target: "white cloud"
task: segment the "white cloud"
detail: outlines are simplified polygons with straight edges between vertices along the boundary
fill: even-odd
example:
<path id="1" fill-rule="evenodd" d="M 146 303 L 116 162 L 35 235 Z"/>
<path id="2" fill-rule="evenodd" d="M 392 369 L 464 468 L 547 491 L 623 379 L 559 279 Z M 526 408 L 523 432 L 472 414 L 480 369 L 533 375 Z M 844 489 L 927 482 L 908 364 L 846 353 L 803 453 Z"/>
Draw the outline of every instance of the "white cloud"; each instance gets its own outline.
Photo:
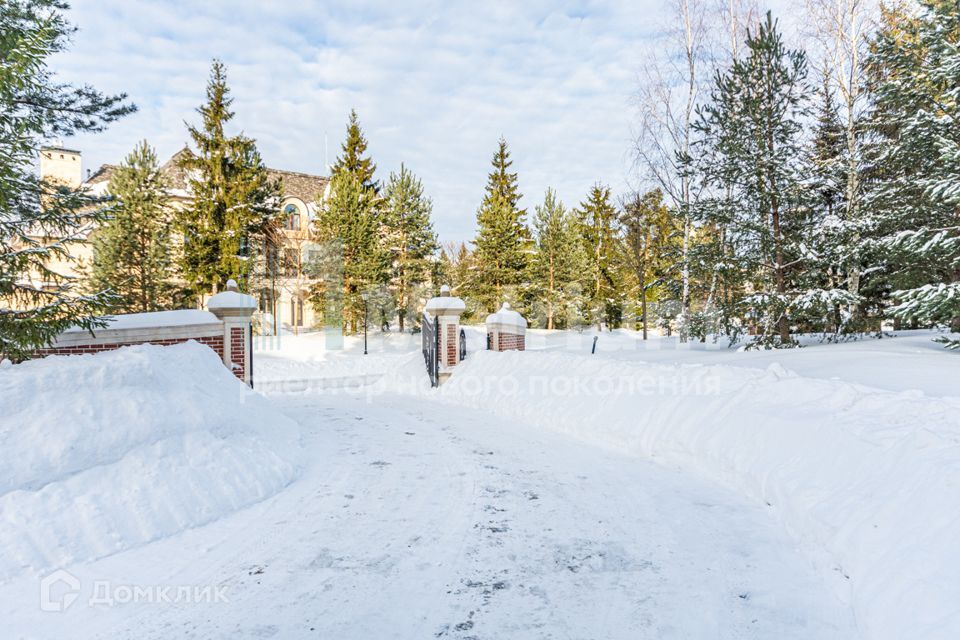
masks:
<path id="1" fill-rule="evenodd" d="M 69 141 L 82 149 L 88 168 L 120 160 L 140 138 L 147 138 L 165 158 L 187 141 L 183 120 L 198 121 L 194 109 L 202 100 L 210 59 L 216 56 L 227 62 L 238 128 L 257 139 L 268 166 L 309 172 L 324 173 L 326 135 L 331 162 L 338 151 L 350 107 L 357 108 L 382 180 L 403 161 L 422 178 L 435 203 L 435 221 L 442 240 L 466 240 L 473 236 L 474 219 L 498 137 L 503 134 L 509 141 L 526 206 L 530 211 L 552 185 L 568 205 L 576 205 L 595 181 L 610 183 L 616 192 L 625 190 L 629 176 L 630 125 L 635 78 L 662 12 L 661 0 L 637 0 L 621 2 L 364 2 L 324 3 L 239 1 L 230 3 L 177 1 L 144 3 L 121 0 L 76 0 L 69 16 L 80 29 L 70 50 L 54 61 L 63 78 L 111 92 L 127 91 L 141 111 L 100 134 Z"/>

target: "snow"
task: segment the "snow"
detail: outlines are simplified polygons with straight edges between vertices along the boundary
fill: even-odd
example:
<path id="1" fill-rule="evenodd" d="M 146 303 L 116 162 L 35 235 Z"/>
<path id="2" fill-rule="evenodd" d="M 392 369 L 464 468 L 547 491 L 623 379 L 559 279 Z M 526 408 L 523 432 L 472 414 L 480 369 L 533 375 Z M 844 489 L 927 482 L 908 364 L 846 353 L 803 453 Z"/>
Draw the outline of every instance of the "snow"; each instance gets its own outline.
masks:
<path id="1" fill-rule="evenodd" d="M 206 305 L 209 310 L 219 309 L 256 309 L 258 304 L 255 297 L 237 291 L 237 282 L 231 279 L 227 283 L 227 290 L 223 291 L 212 296 L 208 299 Z"/>
<path id="2" fill-rule="evenodd" d="M 216 316 L 208 311 L 198 310 L 173 310 L 165 311 L 115 315 L 108 318 L 106 329 L 132 329 L 166 327 L 211 324 L 221 322 Z M 87 330 L 79 327 L 74 327 L 67 330 L 69 332 L 87 332 Z"/>
<path id="3" fill-rule="evenodd" d="M 852 617 L 763 509 L 728 491 L 634 457 L 587 447 L 567 437 L 477 412 L 451 416 L 444 406 L 402 396 L 380 396 L 373 404 L 343 393 L 273 396 L 277 407 L 301 425 L 308 464 L 303 476 L 277 495 L 203 527 L 91 563 L 66 567 L 83 584 L 79 601 L 62 615 L 42 612 L 36 607 L 36 583 L 23 580 L 0 586 L 0 617 L 14 622 L 10 630 L 31 635 L 83 637 L 195 638 L 490 638 L 524 640 L 549 636 L 630 640 L 638 637 L 675 638 L 846 640 L 854 636 Z M 214 604 L 85 606 L 97 581 L 118 585 L 211 585 L 225 589 L 226 601 Z"/>
<path id="4" fill-rule="evenodd" d="M 928 395 L 945 396 L 960 396 L 955 374 L 960 360 L 933 340 L 946 334 L 930 330 L 899 331 L 880 339 L 869 338 L 837 344 L 825 343 L 814 336 L 807 336 L 801 349 L 779 350 L 741 350 L 728 348 L 726 342 L 712 343 L 689 342 L 683 345 L 674 337 L 653 337 L 645 343 L 638 332 L 625 330 L 610 332 L 549 332 L 541 330 L 528 330 L 526 340 L 527 350 L 545 350 L 589 354 L 594 336 L 598 336 L 596 357 L 630 361 L 670 364 L 726 364 L 765 369 L 772 364 L 778 364 L 807 377 L 841 380 L 893 391 L 919 390 Z M 485 335 L 468 327 L 467 334 L 470 351 L 485 349 Z"/>
<path id="5" fill-rule="evenodd" d="M 511 309 L 509 302 L 504 302 L 500 310 L 495 313 L 488 315 L 485 321 L 486 324 L 499 324 L 525 328 L 527 327 L 527 323 L 521 314 Z"/>
<path id="6" fill-rule="evenodd" d="M 0 369 L 0 505 L 0 581 L 24 574 L 35 575 L 49 568 L 102 557 L 206 524 L 276 493 L 297 477 L 300 464 L 297 427 L 229 373 L 213 351 L 192 341 L 171 347 L 143 345 L 85 356 L 53 356 Z"/>
<path id="7" fill-rule="evenodd" d="M 953 507 L 960 502 L 960 397 L 933 398 L 919 391 L 888 392 L 846 382 L 802 377 L 774 363 L 764 370 L 716 365 L 660 365 L 550 352 L 480 352 L 470 357 L 439 392 L 444 398 L 537 427 L 572 435 L 589 443 L 647 458 L 720 483 L 763 505 L 803 547 L 824 575 L 832 575 L 835 593 L 852 605 L 865 638 L 945 638 L 960 630 L 960 581 L 960 549 L 955 545 L 960 516 Z"/>
<path id="8" fill-rule="evenodd" d="M 457 297 L 445 296 L 438 296 L 430 299 L 425 306 L 425 309 L 429 312 L 434 312 L 440 310 L 452 310 L 463 311 L 465 308 L 465 302 L 461 299 Z"/>
<path id="9" fill-rule="evenodd" d="M 196 345 L 126 349 L 110 354 L 33 361 L 0 369 L 0 401 L 15 414 L 0 418 L 0 614 L 12 636 L 74 637 L 489 638 L 792 638 L 892 640 L 956 638 L 960 629 L 959 531 L 960 399 L 955 385 L 957 356 L 932 342 L 932 332 L 901 332 L 894 338 L 809 346 L 800 350 L 746 352 L 658 337 L 645 343 L 632 331 L 603 332 L 591 356 L 592 333 L 527 331 L 528 352 L 485 353 L 483 327 L 466 327 L 469 356 L 440 389 L 430 389 L 420 353 L 420 335 L 371 333 L 364 356 L 362 338 L 317 334 L 255 340 L 255 394 L 234 379 L 210 351 Z M 224 588 L 227 601 L 171 606 L 150 602 L 90 606 L 91 589 L 105 581 L 115 585 Z M 80 600 L 63 615 L 37 609 L 37 578 L 56 566 L 80 580 Z M 32 503 L 54 486 L 64 497 Z M 179 446 L 195 434 L 199 444 Z"/>

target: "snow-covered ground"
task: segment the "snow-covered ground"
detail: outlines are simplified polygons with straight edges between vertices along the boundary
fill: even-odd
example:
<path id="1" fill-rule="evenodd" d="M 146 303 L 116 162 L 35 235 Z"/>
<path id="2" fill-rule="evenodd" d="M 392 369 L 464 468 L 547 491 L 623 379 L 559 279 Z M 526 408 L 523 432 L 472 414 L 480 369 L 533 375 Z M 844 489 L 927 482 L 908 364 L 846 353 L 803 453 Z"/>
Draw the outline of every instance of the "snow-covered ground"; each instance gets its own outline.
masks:
<path id="1" fill-rule="evenodd" d="M 260 343 L 253 370 L 261 395 L 249 393 L 198 345 L 59 359 L 0 368 L 0 400 L 17 402 L 16 418 L 0 417 L 0 443 L 19 443 L 11 473 L 0 467 L 0 543 L 27 531 L 41 552 L 0 553 L 0 616 L 12 637 L 543 638 L 956 638 L 960 632 L 960 554 L 955 548 L 960 465 L 960 399 L 952 386 L 960 359 L 931 342 L 929 332 L 777 353 L 680 348 L 668 338 L 642 345 L 634 332 L 603 333 L 591 357 L 591 334 L 530 332 L 527 354 L 482 354 L 483 332 L 467 329 L 472 354 L 445 387 L 430 391 L 419 354 L 419 336 L 372 335 L 364 357 L 362 340 L 309 335 Z M 272 461 L 263 469 L 247 460 L 247 473 L 198 479 L 226 468 L 209 450 L 184 465 L 149 456 L 147 482 L 122 464 L 151 446 L 137 439 L 157 429 L 172 434 L 199 432 L 219 441 L 225 455 L 259 450 Z M 53 566 L 65 569 L 80 595 L 65 613 L 40 610 L 40 580 Z M 206 489 L 221 497 L 237 486 L 259 489 L 185 517 L 174 512 L 165 531 L 152 526 L 147 506 L 201 503 Z M 21 509 L 53 486 L 86 475 L 71 511 L 69 498 L 25 522 Z M 61 407 L 53 387 L 119 390 L 92 405 L 69 393 Z M 63 440 L 82 453 L 23 453 L 32 443 Z M 157 594 L 216 595 L 170 603 Z M 42 416 L 30 434 L 13 433 L 35 414 Z M 179 390 L 165 405 L 163 388 Z M 73 420 L 79 427 L 41 426 Z"/>
<path id="2" fill-rule="evenodd" d="M 54 356 L 0 369 L 0 567 L 0 580 L 102 557 L 211 522 L 282 490 L 299 474 L 299 434 L 296 424 L 280 415 L 268 402 L 236 381 L 213 351 L 194 343 L 166 348 L 149 344 L 91 356 Z"/>

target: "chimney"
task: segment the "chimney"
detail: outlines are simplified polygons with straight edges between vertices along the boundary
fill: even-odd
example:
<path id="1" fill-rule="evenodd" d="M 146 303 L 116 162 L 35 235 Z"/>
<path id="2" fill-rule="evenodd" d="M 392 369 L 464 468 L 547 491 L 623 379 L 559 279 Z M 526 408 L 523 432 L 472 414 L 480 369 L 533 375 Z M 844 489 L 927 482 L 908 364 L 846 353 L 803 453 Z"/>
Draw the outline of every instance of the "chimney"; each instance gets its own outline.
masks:
<path id="1" fill-rule="evenodd" d="M 40 172 L 41 178 L 73 188 L 79 187 L 82 181 L 81 151 L 68 149 L 61 146 L 47 146 L 40 149 Z"/>

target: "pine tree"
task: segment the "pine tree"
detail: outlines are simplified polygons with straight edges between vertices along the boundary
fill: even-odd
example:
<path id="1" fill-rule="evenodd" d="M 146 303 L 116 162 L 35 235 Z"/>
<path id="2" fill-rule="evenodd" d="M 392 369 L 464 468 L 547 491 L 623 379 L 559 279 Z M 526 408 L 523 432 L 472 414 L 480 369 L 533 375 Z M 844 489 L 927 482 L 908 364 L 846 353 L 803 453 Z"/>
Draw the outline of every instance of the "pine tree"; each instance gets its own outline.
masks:
<path id="1" fill-rule="evenodd" d="M 355 112 L 351 111 L 346 138 L 342 145 L 341 154 L 333 167 L 330 198 L 323 203 L 313 226 L 315 239 L 331 248 L 325 255 L 338 255 L 343 264 L 338 268 L 343 277 L 338 281 L 340 291 L 336 296 L 340 301 L 344 332 L 355 333 L 359 328 L 364 312 L 363 294 L 379 293 L 379 289 L 385 286 L 389 278 L 390 255 L 384 245 L 383 205 L 373 173 L 375 166 L 370 157 L 365 155 L 367 143 Z M 329 314 L 329 305 L 320 298 L 315 298 L 314 305 L 326 306 Z"/>
<path id="2" fill-rule="evenodd" d="M 870 242 L 875 249 L 871 271 L 875 287 L 893 289 L 893 298 L 899 303 L 890 311 L 901 320 L 924 323 L 945 323 L 960 332 L 960 131 L 955 124 L 960 117 L 960 51 L 960 7 L 954 2 L 939 0 L 921 0 L 919 13 L 911 14 L 900 8 L 884 9 L 882 26 L 871 45 L 868 68 L 874 105 L 870 120 L 873 137 L 867 153 L 873 164 L 867 202 Z M 946 340 L 949 347 L 960 348 L 960 340 Z"/>
<path id="3" fill-rule="evenodd" d="M 181 166 L 190 174 L 189 186 L 193 199 L 191 205 L 178 213 L 177 224 L 184 237 L 181 268 L 184 277 L 196 296 L 219 291 L 231 277 L 249 289 L 248 279 L 259 255 L 263 253 L 269 237 L 274 234 L 279 217 L 280 185 L 269 178 L 254 141 L 242 135 L 227 136 L 225 126 L 233 117 L 225 66 L 218 60 L 214 60 L 206 92 L 207 102 L 197 109 L 203 119 L 200 127 L 188 125 L 188 130 L 197 150 L 196 154 L 185 154 Z"/>
<path id="4" fill-rule="evenodd" d="M 766 346 L 792 346 L 791 327 L 799 314 L 826 313 L 826 309 L 857 302 L 848 292 L 821 286 L 820 264 L 806 244 L 818 222 L 811 207 L 805 183 L 810 170 L 804 154 L 802 124 L 807 115 L 811 92 L 806 82 L 806 56 L 802 51 L 787 49 L 770 12 L 756 30 L 748 32 L 745 56 L 734 61 L 728 71 L 717 74 L 710 102 L 700 110 L 696 129 L 703 138 L 698 142 L 700 170 L 717 193 L 726 195 L 707 199 L 698 206 L 698 216 L 702 222 L 725 229 L 732 250 L 720 259 L 734 267 L 726 272 L 741 275 L 740 289 L 751 292 L 739 299 L 743 321 L 759 325 L 757 343 Z"/>
<path id="5" fill-rule="evenodd" d="M 623 311 L 622 288 L 618 266 L 618 243 L 617 212 L 611 201 L 610 187 L 596 184 L 592 188 L 586 201 L 582 202 L 577 212 L 586 261 L 584 292 L 589 302 L 591 320 L 599 326 L 604 322 L 610 329 L 620 326 Z"/>
<path id="6" fill-rule="evenodd" d="M 501 138 L 492 161 L 493 169 L 489 175 L 484 197 L 477 214 L 478 233 L 474 241 L 473 264 L 475 272 L 469 291 L 484 308 L 491 312 L 511 293 L 510 289 L 523 283 L 531 249 L 530 233 L 525 224 L 525 211 L 519 208 L 520 197 L 517 174 L 509 171 L 512 164 L 506 140 Z"/>
<path id="7" fill-rule="evenodd" d="M 399 331 L 404 331 L 406 317 L 416 314 L 417 292 L 430 281 L 431 272 L 439 246 L 431 224 L 432 202 L 424 193 L 421 181 L 401 164 L 400 173 L 391 173 L 384 192 L 384 210 L 383 217 L 385 243 L 390 257 L 389 283 L 397 311 Z"/>
<path id="8" fill-rule="evenodd" d="M 626 202 L 619 217 L 623 244 L 624 262 L 630 281 L 630 291 L 633 298 L 639 301 L 642 333 L 644 341 L 648 336 L 648 301 L 654 298 L 655 288 L 665 285 L 670 276 L 671 259 L 681 252 L 675 252 L 679 239 L 682 243 L 682 221 L 672 213 L 664 203 L 662 190 L 656 189 L 643 194 L 637 194 Z"/>
<path id="9" fill-rule="evenodd" d="M 174 304 L 173 263 L 171 252 L 171 215 L 164 177 L 160 172 L 157 157 L 153 149 L 143 140 L 111 175 L 107 191 L 119 201 L 109 217 L 94 234 L 94 258 L 92 266 L 91 283 L 95 290 L 110 289 L 116 296 L 111 308 L 117 312 L 146 312 L 169 308 Z"/>
<path id="10" fill-rule="evenodd" d="M 109 123 L 135 110 L 124 95 L 105 96 L 88 86 L 78 88 L 57 82 L 48 66 L 48 58 L 64 50 L 74 29 L 61 14 L 67 5 L 59 0 L 6 0 L 0 4 L 0 357 L 22 358 L 46 345 L 71 324 L 89 329 L 104 325 L 99 315 L 109 297 L 103 293 L 80 295 L 76 280 L 49 267 L 54 260 L 70 260 L 70 247 L 83 240 L 85 233 L 103 217 L 102 203 L 79 190 L 36 178 L 33 166 L 43 139 L 102 130 Z"/>
<path id="11" fill-rule="evenodd" d="M 549 330 L 568 325 L 567 318 L 577 314 L 582 303 L 580 280 L 585 261 L 575 216 L 557 198 L 553 189 L 547 189 L 543 203 L 535 208 L 533 224 L 535 235 L 536 248 L 531 265 L 531 284 L 536 290 L 537 301 L 544 306 L 545 326 Z"/>

